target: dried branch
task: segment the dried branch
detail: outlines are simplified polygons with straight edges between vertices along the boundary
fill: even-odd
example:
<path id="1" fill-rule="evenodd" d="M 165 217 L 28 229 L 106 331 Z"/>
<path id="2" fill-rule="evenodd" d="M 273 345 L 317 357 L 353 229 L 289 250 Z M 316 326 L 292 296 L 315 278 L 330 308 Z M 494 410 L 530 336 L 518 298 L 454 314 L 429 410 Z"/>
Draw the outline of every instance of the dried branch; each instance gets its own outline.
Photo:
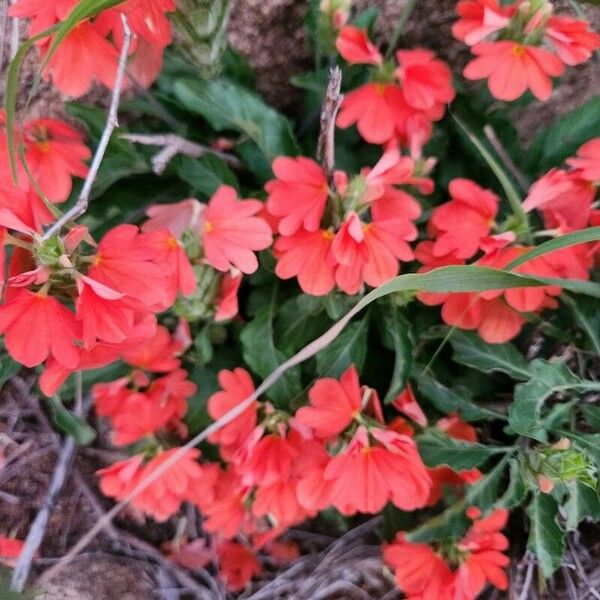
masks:
<path id="1" fill-rule="evenodd" d="M 22 593 L 32 566 L 33 559 L 41 544 L 55 503 L 68 477 L 76 446 L 75 439 L 71 436 L 67 436 L 59 453 L 53 474 L 41 508 L 31 526 L 11 579 L 11 590 Z M 79 397 L 76 404 L 75 416 L 84 418 L 91 407 L 91 398 L 86 403 Z"/>
<path id="2" fill-rule="evenodd" d="M 242 164 L 238 158 L 232 155 L 188 140 L 175 134 L 158 134 L 154 135 L 140 134 L 121 134 L 121 138 L 138 144 L 162 147 L 164 148 L 152 158 L 152 167 L 154 172 L 158 175 L 162 174 L 171 160 L 178 154 L 182 154 L 194 158 L 198 158 L 206 154 L 212 154 L 219 157 L 231 167 L 237 169 L 241 168 Z"/>
<path id="3" fill-rule="evenodd" d="M 488 140 L 506 167 L 508 169 L 524 191 L 528 190 L 530 185 L 526 177 L 516 165 L 501 142 L 492 126 L 488 124 L 485 125 L 483 130 Z"/>
<path id="4" fill-rule="evenodd" d="M 121 13 L 121 17 L 124 37 L 115 80 L 107 121 L 81 191 L 75 205 L 70 209 L 49 228 L 41 238 L 45 241 L 61 230 L 63 226 L 84 214 L 88 207 L 90 194 L 113 131 L 118 125 L 118 111 L 130 44 L 133 36 L 125 15 Z"/>
<path id="5" fill-rule="evenodd" d="M 535 558 L 531 554 L 527 554 L 527 569 L 524 581 L 523 586 L 517 600 L 526 600 L 529 598 L 529 594 L 532 583 L 535 564 L 536 564 Z"/>
<path id="6" fill-rule="evenodd" d="M 335 165 L 335 126 L 336 118 L 344 96 L 340 93 L 342 77 L 342 71 L 337 65 L 330 70 L 329 80 L 327 88 L 326 95 L 322 108 L 320 118 L 320 131 L 317 148 L 317 158 L 321 161 L 328 180 L 331 184 Z"/>

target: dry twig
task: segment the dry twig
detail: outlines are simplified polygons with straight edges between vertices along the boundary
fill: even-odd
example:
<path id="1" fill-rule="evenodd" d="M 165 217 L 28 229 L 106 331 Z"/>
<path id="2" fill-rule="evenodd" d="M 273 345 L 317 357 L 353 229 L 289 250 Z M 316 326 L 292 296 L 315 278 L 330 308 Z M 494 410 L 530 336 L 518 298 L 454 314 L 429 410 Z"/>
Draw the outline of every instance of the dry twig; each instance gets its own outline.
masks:
<path id="1" fill-rule="evenodd" d="M 122 134 L 120 137 L 131 142 L 146 145 L 157 146 L 162 148 L 152 159 L 152 167 L 155 174 L 160 175 L 164 172 L 170 161 L 178 154 L 182 154 L 194 158 L 198 158 L 206 154 L 212 154 L 220 158 L 232 167 L 238 169 L 242 167 L 242 164 L 237 157 L 232 155 L 188 140 L 175 134 Z"/>
<path id="2" fill-rule="evenodd" d="M 483 130 L 488 140 L 506 167 L 511 173 L 524 191 L 527 191 L 529 187 L 529 183 L 526 177 L 514 162 L 502 144 L 495 131 L 490 124 L 485 125 Z"/>
<path id="3" fill-rule="evenodd" d="M 322 108 L 320 118 L 320 131 L 317 148 L 317 158 L 321 161 L 328 180 L 331 183 L 335 167 L 335 126 L 336 118 L 344 96 L 340 93 L 342 77 L 342 73 L 340 68 L 337 66 L 331 69 L 325 99 Z"/>
<path id="4" fill-rule="evenodd" d="M 112 134 L 114 130 L 118 125 L 118 111 L 130 44 L 133 36 L 125 15 L 121 13 L 122 24 L 124 36 L 123 45 L 120 56 L 107 121 L 82 188 L 76 203 L 45 232 L 41 239 L 46 240 L 61 230 L 63 226 L 84 214 L 88 207 L 90 194 Z"/>

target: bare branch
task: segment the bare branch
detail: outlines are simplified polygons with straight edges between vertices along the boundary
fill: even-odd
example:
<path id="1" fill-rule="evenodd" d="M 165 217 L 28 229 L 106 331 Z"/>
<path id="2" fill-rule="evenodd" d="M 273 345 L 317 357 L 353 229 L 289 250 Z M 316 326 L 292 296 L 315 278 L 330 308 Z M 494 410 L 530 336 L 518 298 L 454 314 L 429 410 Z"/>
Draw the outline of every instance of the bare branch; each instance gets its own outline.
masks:
<path id="1" fill-rule="evenodd" d="M 33 559 L 43 539 L 53 507 L 68 477 L 76 446 L 75 439 L 71 436 L 67 436 L 59 453 L 58 458 L 43 504 L 30 528 L 11 580 L 11 589 L 17 592 L 22 592 L 26 583 L 32 564 Z M 76 404 L 75 416 L 84 417 L 91 407 L 91 400 L 85 403 L 79 398 Z"/>
<path id="2" fill-rule="evenodd" d="M 90 194 L 113 131 L 118 125 L 118 111 L 130 44 L 133 36 L 125 15 L 121 13 L 121 17 L 124 35 L 123 45 L 120 56 L 107 121 L 80 194 L 75 205 L 70 209 L 48 229 L 41 239 L 46 240 L 61 230 L 63 226 L 84 214 L 88 207 Z"/>
<path id="3" fill-rule="evenodd" d="M 518 182 L 522 189 L 526 192 L 529 188 L 529 183 L 526 177 L 516 165 L 500 141 L 494 129 L 490 124 L 485 125 L 483 130 L 488 140 L 506 167 Z"/>
<path id="4" fill-rule="evenodd" d="M 335 166 L 335 123 L 337 115 L 344 96 L 340 93 L 342 77 L 342 71 L 337 65 L 330 70 L 329 81 L 327 88 L 326 95 L 321 112 L 320 121 L 320 131 L 317 148 L 317 157 L 321 162 L 329 182 L 331 182 Z"/>
<path id="5" fill-rule="evenodd" d="M 194 158 L 198 158 L 206 154 L 213 154 L 221 159 L 232 167 L 238 169 L 242 167 L 242 164 L 237 157 L 232 155 L 185 139 L 175 134 L 121 134 L 121 138 L 138 144 L 162 147 L 164 148 L 152 158 L 152 163 L 153 171 L 158 175 L 162 174 L 171 160 L 178 154 L 182 154 Z"/>

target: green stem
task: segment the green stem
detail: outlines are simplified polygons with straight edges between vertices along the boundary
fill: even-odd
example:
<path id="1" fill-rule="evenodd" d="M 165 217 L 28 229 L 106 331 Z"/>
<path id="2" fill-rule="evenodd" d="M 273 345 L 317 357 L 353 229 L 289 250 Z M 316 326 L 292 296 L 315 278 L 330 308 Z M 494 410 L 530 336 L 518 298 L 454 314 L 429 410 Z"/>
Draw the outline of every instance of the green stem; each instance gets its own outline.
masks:
<path id="1" fill-rule="evenodd" d="M 390 57 L 393 52 L 396 48 L 401 34 L 416 5 L 417 0 L 407 0 L 390 39 L 388 47 L 385 54 L 386 58 Z"/>

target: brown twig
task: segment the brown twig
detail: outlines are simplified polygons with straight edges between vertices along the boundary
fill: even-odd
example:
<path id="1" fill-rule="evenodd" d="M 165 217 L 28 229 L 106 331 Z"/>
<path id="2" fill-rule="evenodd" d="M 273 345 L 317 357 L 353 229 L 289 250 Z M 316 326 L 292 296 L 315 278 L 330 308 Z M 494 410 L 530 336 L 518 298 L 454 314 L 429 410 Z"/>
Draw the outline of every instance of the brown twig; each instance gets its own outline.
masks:
<path id="1" fill-rule="evenodd" d="M 49 520 L 55 503 L 68 477 L 76 446 L 75 439 L 71 436 L 67 436 L 60 450 L 53 474 L 41 508 L 38 512 L 29 530 L 22 550 L 14 570 L 11 581 L 11 590 L 22 593 L 31 568 L 33 559 L 39 548 L 44 537 Z M 78 398 L 75 413 L 77 417 L 84 418 L 91 407 L 91 398 L 87 403 Z"/>
<path id="2" fill-rule="evenodd" d="M 219 157 L 230 166 L 237 169 L 241 168 L 242 164 L 238 158 L 232 155 L 188 140 L 175 134 L 122 134 L 120 137 L 131 142 L 146 145 L 161 147 L 163 148 L 151 159 L 152 163 L 153 172 L 160 176 L 163 173 L 171 160 L 178 154 L 182 154 L 194 158 L 199 158 L 206 154 L 212 154 Z"/>
<path id="3" fill-rule="evenodd" d="M 497 135 L 493 127 L 489 124 L 485 125 L 483 130 L 486 137 L 506 167 L 518 182 L 522 189 L 525 191 L 529 190 L 530 185 L 527 178 L 514 162 L 504 147 Z"/>
<path id="4" fill-rule="evenodd" d="M 41 238 L 45 241 L 61 230 L 63 226 L 84 214 L 88 207 L 90 194 L 112 134 L 114 130 L 118 125 L 118 111 L 130 44 L 133 36 L 125 15 L 121 14 L 124 38 L 120 56 L 106 124 L 79 196 L 74 206 L 70 209 L 49 228 Z"/>
<path id="5" fill-rule="evenodd" d="M 533 579 L 534 568 L 536 562 L 534 558 L 531 554 L 527 554 L 527 569 L 525 577 L 522 588 L 517 600 L 526 600 L 529 598 L 529 594 Z"/>
<path id="6" fill-rule="evenodd" d="M 328 180 L 331 184 L 335 166 L 335 126 L 336 118 L 344 96 L 340 93 L 342 77 L 342 71 L 337 65 L 330 70 L 329 80 L 327 88 L 326 95 L 322 108 L 320 118 L 320 130 L 317 147 L 317 159 L 321 161 L 324 170 Z"/>

